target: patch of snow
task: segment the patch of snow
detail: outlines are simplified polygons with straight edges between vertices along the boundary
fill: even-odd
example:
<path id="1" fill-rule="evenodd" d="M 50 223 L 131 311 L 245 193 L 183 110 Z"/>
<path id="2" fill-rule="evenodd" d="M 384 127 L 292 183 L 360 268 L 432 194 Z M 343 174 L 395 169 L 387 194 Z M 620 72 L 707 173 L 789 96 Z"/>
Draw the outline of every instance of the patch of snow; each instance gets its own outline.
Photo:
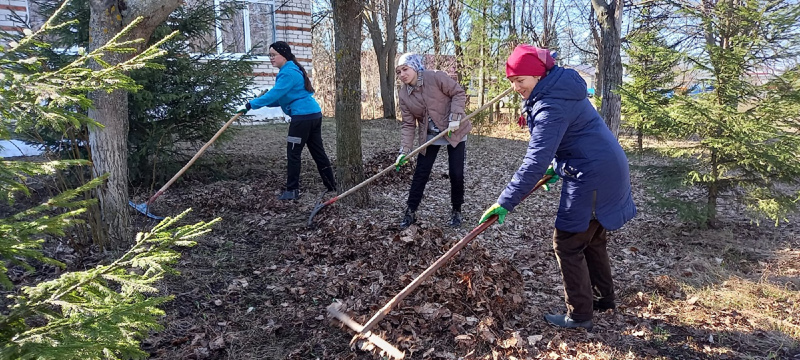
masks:
<path id="1" fill-rule="evenodd" d="M 264 108 L 255 109 L 248 111 L 246 115 L 237 120 L 244 125 L 251 125 L 267 123 L 284 122 L 290 122 L 291 119 L 288 115 L 284 114 L 280 107 L 262 107 Z"/>
<path id="2" fill-rule="evenodd" d="M 0 158 L 23 156 L 32 156 L 39 155 L 43 152 L 40 146 L 29 145 L 22 141 L 18 140 L 0 140 Z"/>

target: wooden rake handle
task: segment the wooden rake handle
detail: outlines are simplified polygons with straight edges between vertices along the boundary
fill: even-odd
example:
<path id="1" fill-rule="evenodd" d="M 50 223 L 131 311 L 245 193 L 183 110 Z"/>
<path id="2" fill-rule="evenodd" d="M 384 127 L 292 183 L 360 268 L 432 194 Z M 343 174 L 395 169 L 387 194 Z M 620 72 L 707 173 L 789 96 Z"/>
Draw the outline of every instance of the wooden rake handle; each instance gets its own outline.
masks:
<path id="1" fill-rule="evenodd" d="M 461 240 L 458 242 L 449 250 L 418 276 L 398 294 L 389 301 L 366 323 L 362 327 L 361 333 L 365 334 L 369 331 L 390 312 L 392 308 L 406 297 L 427 279 L 437 270 L 441 267 L 451 258 L 462 249 L 471 241 L 497 220 L 497 215 L 492 215 L 489 219 L 475 228 Z M 523 200 L 547 182 L 552 176 L 546 175 L 540 179 L 531 191 L 523 197 Z"/>
<path id="2" fill-rule="evenodd" d="M 359 184 L 332 199 L 324 204 L 327 205 L 349 195 L 382 176 L 391 171 L 396 167 L 393 164 Z M 479 108 L 463 118 L 461 121 L 467 120 L 472 118 L 482 111 L 494 104 L 511 92 L 514 88 L 509 88 Z M 410 159 L 433 143 L 446 135 L 448 131 L 444 130 L 443 131 L 430 140 L 421 145 L 406 156 L 407 159 Z"/>
<path id="3" fill-rule="evenodd" d="M 201 147 L 195 155 L 191 158 L 189 162 L 185 165 L 165 184 L 145 203 L 149 206 L 153 202 L 169 188 L 181 175 L 187 171 L 206 150 L 210 145 L 214 143 L 221 134 L 237 119 L 243 114 L 237 113 L 223 125 L 209 141 Z"/>

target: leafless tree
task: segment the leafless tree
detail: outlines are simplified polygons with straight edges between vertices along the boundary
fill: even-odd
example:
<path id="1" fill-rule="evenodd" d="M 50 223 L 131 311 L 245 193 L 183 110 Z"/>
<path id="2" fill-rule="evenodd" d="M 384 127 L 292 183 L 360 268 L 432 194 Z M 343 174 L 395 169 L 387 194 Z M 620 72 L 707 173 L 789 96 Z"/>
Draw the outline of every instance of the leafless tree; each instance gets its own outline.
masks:
<path id="1" fill-rule="evenodd" d="M 397 52 L 397 42 L 396 33 L 398 12 L 401 0 L 368 0 L 364 5 L 363 12 L 364 20 L 371 38 L 377 59 L 381 88 L 381 95 L 383 106 L 383 118 L 396 118 L 395 108 L 394 87 L 395 82 L 394 63 Z"/>
<path id="2" fill-rule="evenodd" d="M 336 80 L 336 90 L 337 176 L 340 188 L 348 189 L 364 181 L 363 157 L 361 146 L 361 40 L 363 5 L 359 0 L 332 0 L 335 38 Z M 367 191 L 359 191 L 344 199 L 348 202 L 355 205 L 364 205 L 370 200 Z"/>
<path id="3" fill-rule="evenodd" d="M 600 113 L 613 134 L 618 137 L 620 123 L 621 98 L 617 91 L 618 87 L 622 84 L 621 36 L 623 0 L 591 0 L 592 8 L 596 16 L 597 21 L 600 27 L 599 42 L 598 71 L 598 85 L 602 102 Z"/>

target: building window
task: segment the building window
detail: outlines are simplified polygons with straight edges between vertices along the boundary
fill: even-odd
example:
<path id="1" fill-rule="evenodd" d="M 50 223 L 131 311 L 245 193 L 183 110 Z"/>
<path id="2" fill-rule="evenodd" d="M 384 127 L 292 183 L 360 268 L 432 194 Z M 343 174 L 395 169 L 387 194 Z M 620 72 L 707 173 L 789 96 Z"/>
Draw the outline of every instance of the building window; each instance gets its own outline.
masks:
<path id="1" fill-rule="evenodd" d="M 194 51 L 223 55 L 241 55 L 249 51 L 259 58 L 267 59 L 268 47 L 275 40 L 274 5 L 272 0 L 244 0 L 234 1 L 212 0 L 187 0 L 186 6 L 213 6 L 218 16 L 223 19 L 217 22 L 215 31 L 204 36 L 191 44 Z M 222 7 L 232 7 L 230 12 L 223 14 Z"/>

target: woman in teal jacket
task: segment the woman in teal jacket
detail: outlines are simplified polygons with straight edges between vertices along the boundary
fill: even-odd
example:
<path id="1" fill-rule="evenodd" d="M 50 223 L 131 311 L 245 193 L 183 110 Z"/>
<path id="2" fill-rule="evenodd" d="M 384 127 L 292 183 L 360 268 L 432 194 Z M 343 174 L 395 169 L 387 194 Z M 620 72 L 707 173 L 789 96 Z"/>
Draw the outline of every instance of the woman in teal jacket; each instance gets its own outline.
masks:
<path id="1" fill-rule="evenodd" d="M 324 184 L 328 191 L 336 191 L 336 185 L 330 161 L 324 149 L 321 133 L 322 114 L 320 106 L 313 97 L 314 89 L 303 66 L 298 63 L 288 44 L 280 40 L 270 45 L 269 54 L 271 64 L 280 69 L 273 88 L 264 94 L 248 102 L 238 112 L 244 114 L 251 109 L 280 106 L 284 113 L 292 117 L 287 138 L 287 177 L 286 188 L 279 200 L 293 200 L 299 198 L 301 160 L 302 149 L 307 145 L 310 153 L 315 162 Z"/>

